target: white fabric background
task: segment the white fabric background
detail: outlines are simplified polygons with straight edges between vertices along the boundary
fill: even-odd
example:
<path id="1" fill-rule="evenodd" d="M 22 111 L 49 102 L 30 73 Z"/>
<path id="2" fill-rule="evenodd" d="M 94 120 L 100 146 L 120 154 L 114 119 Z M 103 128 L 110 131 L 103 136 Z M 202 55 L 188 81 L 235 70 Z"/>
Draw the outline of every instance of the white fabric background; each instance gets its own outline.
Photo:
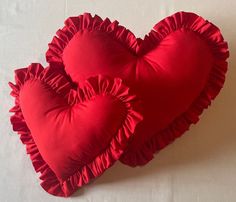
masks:
<path id="1" fill-rule="evenodd" d="M 0 0 L 0 115 L 0 202 L 67 201 L 99 202 L 106 201 L 141 202 L 145 201 L 166 202 L 232 202 L 236 201 L 236 91 L 236 0 L 230 0 L 225 1 L 219 0 L 181 0 L 175 1 L 165 0 L 102 0 L 98 1 L 92 0 Z M 64 19 L 72 15 L 79 15 L 86 11 L 104 17 L 108 17 L 112 20 L 116 19 L 123 25 L 132 30 L 135 35 L 142 37 L 149 32 L 153 25 L 163 18 L 180 10 L 195 12 L 219 26 L 225 38 L 229 43 L 231 56 L 229 60 L 229 70 L 224 88 L 210 108 L 204 112 L 201 121 L 181 138 L 167 148 L 162 151 L 145 167 L 133 169 L 118 163 L 93 183 L 82 188 L 72 197 L 67 199 L 52 196 L 45 192 L 39 184 L 38 174 L 36 174 L 23 146 L 20 141 L 17 134 L 13 132 L 9 120 L 8 110 L 13 104 L 13 100 L 9 95 L 8 81 L 13 81 L 13 72 L 15 68 L 23 67 L 33 62 L 40 62 L 46 66 L 44 54 L 47 49 L 47 43 L 50 42 L 57 29 L 63 26 Z"/>

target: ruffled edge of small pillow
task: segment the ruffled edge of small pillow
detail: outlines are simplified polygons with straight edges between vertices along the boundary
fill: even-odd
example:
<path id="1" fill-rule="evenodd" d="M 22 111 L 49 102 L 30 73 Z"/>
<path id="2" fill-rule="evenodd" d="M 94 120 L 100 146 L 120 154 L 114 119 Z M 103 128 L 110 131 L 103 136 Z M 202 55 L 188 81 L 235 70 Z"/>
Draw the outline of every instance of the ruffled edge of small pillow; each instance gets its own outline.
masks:
<path id="1" fill-rule="evenodd" d="M 41 173 L 40 179 L 42 180 L 41 185 L 48 193 L 58 196 L 68 197 L 80 187 L 85 184 L 89 183 L 93 179 L 99 176 L 118 159 L 126 148 L 129 140 L 133 134 L 136 126 L 142 119 L 141 110 L 139 101 L 135 95 L 131 94 L 129 88 L 123 84 L 122 80 L 118 78 L 111 79 L 100 75 L 87 79 L 83 87 L 84 88 L 78 88 L 78 93 L 72 88 L 72 84 L 60 68 L 51 66 L 44 69 L 40 64 L 34 63 L 27 67 L 15 70 L 15 84 L 8 82 L 12 90 L 11 94 L 15 99 L 15 106 L 9 110 L 14 113 L 10 119 L 14 131 L 16 131 L 20 136 L 22 143 L 26 145 L 27 154 L 29 154 L 35 171 Z M 32 79 L 38 79 L 46 85 L 48 85 L 58 94 L 68 99 L 69 104 L 82 101 L 89 100 L 93 97 L 99 94 L 107 95 L 111 95 L 123 102 L 127 110 L 127 114 L 122 125 L 112 139 L 109 146 L 90 163 L 78 169 L 78 171 L 66 179 L 67 180 L 58 179 L 47 163 L 43 159 L 35 143 L 22 113 L 19 100 L 20 92 L 25 83 Z"/>
<path id="2" fill-rule="evenodd" d="M 155 25 L 152 31 L 144 37 L 146 47 L 142 47 L 144 51 L 149 50 L 160 43 L 165 37 L 179 29 L 191 30 L 208 43 L 213 55 L 213 65 L 207 82 L 204 88 L 200 94 L 191 105 L 188 110 L 179 116 L 165 129 L 156 134 L 138 151 L 131 153 L 124 153 L 121 158 L 120 161 L 131 166 L 143 165 L 150 161 L 154 157 L 153 154 L 159 151 L 171 143 L 189 129 L 191 124 L 196 124 L 199 120 L 199 118 L 205 108 L 206 109 L 210 105 L 212 100 L 217 96 L 224 84 L 228 64 L 226 60 L 229 56 L 228 45 L 224 40 L 218 27 L 194 13 L 179 12 L 164 19 Z"/>

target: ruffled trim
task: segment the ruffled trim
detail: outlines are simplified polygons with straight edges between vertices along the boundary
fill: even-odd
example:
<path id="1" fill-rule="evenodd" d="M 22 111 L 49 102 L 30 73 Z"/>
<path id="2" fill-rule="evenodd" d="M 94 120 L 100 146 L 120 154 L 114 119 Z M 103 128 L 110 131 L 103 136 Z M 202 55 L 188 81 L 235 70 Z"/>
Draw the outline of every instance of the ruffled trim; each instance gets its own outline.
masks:
<path id="1" fill-rule="evenodd" d="M 128 141 L 132 136 L 136 126 L 142 119 L 139 107 L 140 106 L 136 96 L 129 94 L 129 88 L 125 86 L 119 78 L 110 79 L 100 76 L 89 78 L 83 88 L 79 88 L 78 93 L 72 88 L 72 83 L 67 79 L 65 74 L 56 67 L 48 67 L 44 69 L 40 64 L 31 64 L 29 67 L 16 70 L 15 73 L 15 79 L 16 85 L 10 82 L 9 84 L 12 89 L 11 95 L 15 98 L 15 106 L 9 111 L 15 114 L 11 116 L 10 120 L 13 126 L 13 130 L 18 132 L 22 143 L 26 145 L 27 154 L 29 154 L 33 165 L 36 172 L 40 172 L 41 174 L 40 179 L 42 180 L 41 185 L 48 193 L 58 196 L 68 197 L 80 187 L 101 174 L 108 168 L 113 165 L 116 160 L 120 157 L 126 147 L 127 147 Z M 77 172 L 64 180 L 58 179 L 54 173 L 43 159 L 35 143 L 22 113 L 19 101 L 19 95 L 22 88 L 27 81 L 33 79 L 37 79 L 49 86 L 57 93 L 67 98 L 71 104 L 77 103 L 81 101 L 88 100 L 99 94 L 109 94 L 122 101 L 126 108 L 127 114 L 122 125 L 112 139 L 109 146 L 91 162 L 89 164 L 79 168 Z"/>
<path id="2" fill-rule="evenodd" d="M 53 63 L 57 63 L 63 66 L 62 56 L 64 49 L 72 38 L 78 32 L 86 29 L 91 30 L 98 30 L 106 33 L 114 39 L 121 43 L 122 45 L 127 47 L 131 52 L 136 53 L 138 46 L 138 42 L 136 38 L 132 32 L 119 24 L 118 21 L 111 22 L 108 17 L 103 21 L 99 16 L 95 15 L 93 18 L 90 13 L 85 13 L 76 17 L 69 17 L 65 22 L 65 26 L 61 29 L 59 29 L 56 33 L 57 36 L 54 36 L 52 42 L 48 44 L 49 48 L 46 53 L 46 58 L 47 62 L 51 64 Z"/>
<path id="3" fill-rule="evenodd" d="M 228 46 L 220 32 L 219 28 L 201 17 L 193 13 L 179 12 L 166 18 L 155 25 L 152 31 L 144 39 L 144 43 L 145 47 L 140 47 L 144 52 L 149 50 L 157 45 L 167 36 L 177 30 L 182 29 L 186 29 L 192 31 L 208 43 L 213 55 L 214 60 L 211 72 L 204 88 L 197 99 L 191 105 L 188 110 L 174 120 L 167 128 L 153 136 L 140 150 L 133 153 L 124 153 L 120 159 L 122 162 L 131 166 L 143 165 L 150 161 L 153 157 L 153 154 L 173 142 L 177 138 L 181 136 L 184 132 L 188 130 L 191 124 L 195 124 L 199 121 L 199 117 L 206 108 L 210 105 L 212 100 L 217 96 L 223 86 L 227 69 L 227 59 L 229 56 Z"/>

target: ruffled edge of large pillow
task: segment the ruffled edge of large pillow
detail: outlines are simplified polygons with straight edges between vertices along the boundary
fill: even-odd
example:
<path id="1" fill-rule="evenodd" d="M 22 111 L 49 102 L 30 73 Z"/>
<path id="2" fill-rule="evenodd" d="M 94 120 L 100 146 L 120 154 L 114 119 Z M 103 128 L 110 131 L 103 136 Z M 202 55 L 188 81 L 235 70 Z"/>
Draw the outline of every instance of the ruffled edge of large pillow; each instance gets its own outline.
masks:
<path id="1" fill-rule="evenodd" d="M 199 120 L 199 118 L 205 108 L 206 109 L 210 105 L 212 100 L 217 96 L 224 84 L 228 65 L 226 60 L 229 56 L 228 46 L 223 37 L 218 27 L 194 13 L 179 12 L 164 19 L 155 25 L 152 31 L 144 38 L 146 46 L 141 48 L 144 50 L 149 50 L 157 45 L 167 36 L 177 30 L 182 29 L 192 31 L 208 43 L 213 55 L 213 65 L 208 79 L 204 88 L 200 94 L 190 106 L 187 111 L 179 116 L 165 129 L 156 134 L 147 142 L 144 145 L 140 150 L 129 154 L 125 153 L 121 157 L 120 161 L 125 164 L 132 166 L 143 165 L 150 161 L 154 157 L 153 154 L 159 151 L 171 143 L 189 129 L 191 124 L 196 124 Z"/>
<path id="2" fill-rule="evenodd" d="M 114 164 L 114 163 L 121 155 L 126 148 L 129 140 L 133 134 L 136 126 L 142 119 L 141 111 L 139 101 L 136 96 L 130 93 L 129 88 L 124 85 L 121 79 L 117 78 L 111 79 L 100 75 L 87 79 L 83 87 L 84 88 L 79 88 L 78 93 L 72 88 L 72 84 L 60 68 L 56 67 L 50 67 L 44 68 L 39 64 L 33 63 L 26 68 L 23 68 L 15 70 L 15 84 L 8 82 L 12 90 L 11 94 L 15 99 L 15 106 L 9 110 L 14 113 L 10 119 L 14 131 L 16 131 L 20 136 L 22 143 L 26 145 L 27 154 L 29 154 L 33 165 L 36 172 L 40 172 L 41 174 L 40 179 L 42 180 L 41 185 L 48 193 L 58 196 L 68 197 L 80 187 L 96 177 L 100 176 L 105 170 Z M 122 125 L 112 139 L 109 146 L 90 163 L 78 169 L 79 170 L 65 180 L 58 179 L 47 163 L 43 159 L 35 143 L 22 113 L 19 101 L 20 92 L 25 83 L 32 79 L 37 79 L 49 86 L 57 93 L 62 96 L 67 98 L 71 105 L 75 102 L 90 100 L 94 96 L 101 94 L 114 96 L 125 104 L 127 110 L 127 114 Z"/>

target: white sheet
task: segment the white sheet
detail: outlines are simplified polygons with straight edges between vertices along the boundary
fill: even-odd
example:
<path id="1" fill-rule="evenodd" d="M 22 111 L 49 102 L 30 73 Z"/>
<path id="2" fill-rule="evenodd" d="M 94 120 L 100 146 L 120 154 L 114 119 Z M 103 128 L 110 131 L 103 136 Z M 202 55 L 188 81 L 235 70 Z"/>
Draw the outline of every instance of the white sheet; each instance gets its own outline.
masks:
<path id="1" fill-rule="evenodd" d="M 166 0 L 121 0 L 117 1 L 107 0 L 94 1 L 86 0 L 27 0 L 0 0 L 0 7 L 0 119 L 0 202 L 63 201 L 103 202 L 108 201 L 139 202 L 147 201 L 164 202 L 236 202 L 236 106 L 236 11 L 236 0 L 223 1 L 219 0 L 180 0 L 176 1 Z M 220 27 L 225 38 L 229 43 L 231 54 L 229 62 L 229 70 L 224 88 L 213 104 L 204 114 L 200 122 L 196 125 L 180 139 L 173 144 L 156 155 L 155 159 L 144 167 L 133 169 L 118 163 L 93 183 L 80 189 L 73 197 L 66 199 L 51 196 L 40 187 L 38 176 L 34 170 L 22 144 L 19 139 L 17 134 L 12 131 L 9 121 L 8 109 L 13 105 L 13 100 L 9 95 L 8 81 L 13 81 L 13 70 L 27 65 L 32 62 L 40 62 L 46 64 L 44 55 L 48 44 L 57 29 L 61 27 L 65 18 L 72 15 L 78 15 L 86 11 L 104 17 L 108 16 L 112 20 L 117 19 L 122 24 L 134 32 L 136 36 L 143 37 L 145 33 L 149 32 L 153 25 L 163 18 L 180 10 L 195 12 L 211 21 Z"/>

